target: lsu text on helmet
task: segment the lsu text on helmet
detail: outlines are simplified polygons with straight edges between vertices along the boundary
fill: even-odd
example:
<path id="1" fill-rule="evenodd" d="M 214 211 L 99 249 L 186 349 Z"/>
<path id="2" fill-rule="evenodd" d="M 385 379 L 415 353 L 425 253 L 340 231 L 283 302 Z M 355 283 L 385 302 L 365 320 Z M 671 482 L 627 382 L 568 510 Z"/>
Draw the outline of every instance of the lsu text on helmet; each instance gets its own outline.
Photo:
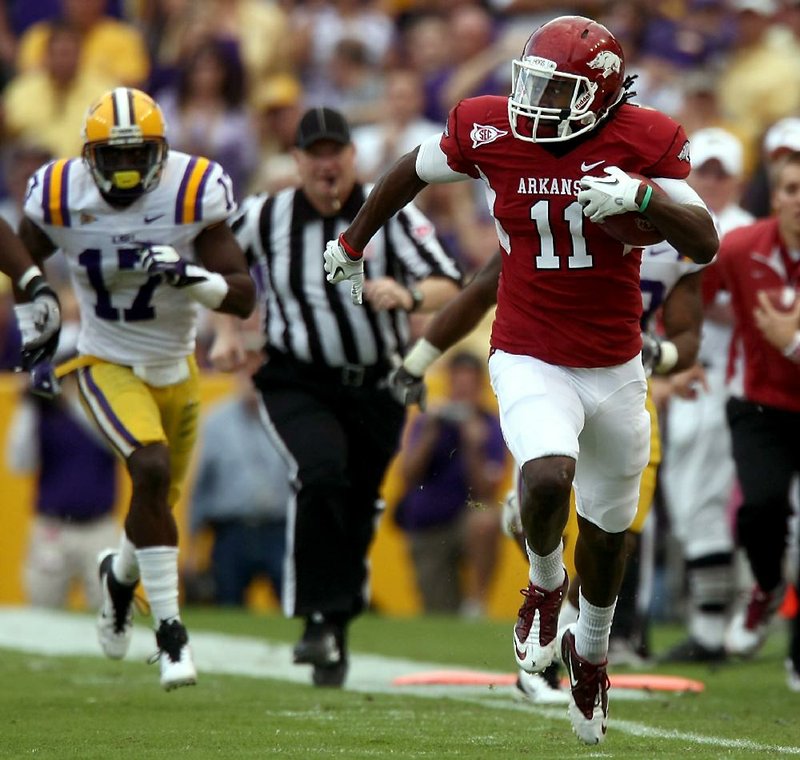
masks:
<path id="1" fill-rule="evenodd" d="M 529 38 L 519 59 L 512 61 L 512 91 L 508 104 L 510 125 L 516 138 L 532 142 L 557 142 L 571 139 L 592 129 L 624 97 L 625 67 L 623 49 L 606 27 L 590 19 L 578 16 L 563 16 L 544 24 Z"/>
<path id="2" fill-rule="evenodd" d="M 119 87 L 103 94 L 88 110 L 83 129 L 83 156 L 101 193 L 114 203 L 126 204 L 157 187 L 168 152 L 164 119 L 158 104 L 148 95 L 138 89 Z"/>

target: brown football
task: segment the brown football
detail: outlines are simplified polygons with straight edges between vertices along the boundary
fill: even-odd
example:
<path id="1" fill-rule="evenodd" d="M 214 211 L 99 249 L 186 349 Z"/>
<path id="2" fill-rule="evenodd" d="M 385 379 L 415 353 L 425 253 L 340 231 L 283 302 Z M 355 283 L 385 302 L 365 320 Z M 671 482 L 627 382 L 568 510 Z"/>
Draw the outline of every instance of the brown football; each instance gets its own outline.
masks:
<path id="1" fill-rule="evenodd" d="M 628 245 L 638 247 L 650 245 L 661 242 L 665 239 L 663 234 L 654 227 L 647 217 L 635 210 L 607 217 L 599 226 L 604 232 L 616 240 Z M 639 174 L 632 172 L 628 172 L 629 176 L 639 179 L 653 187 L 653 193 L 665 194 L 663 190 L 653 181 Z"/>

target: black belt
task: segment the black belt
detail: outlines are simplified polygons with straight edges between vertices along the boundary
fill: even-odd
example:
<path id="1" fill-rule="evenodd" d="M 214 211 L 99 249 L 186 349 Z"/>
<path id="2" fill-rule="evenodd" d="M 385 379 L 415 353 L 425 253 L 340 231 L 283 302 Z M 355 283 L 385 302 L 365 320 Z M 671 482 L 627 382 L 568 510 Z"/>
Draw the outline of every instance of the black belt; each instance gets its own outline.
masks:
<path id="1" fill-rule="evenodd" d="M 388 375 L 390 370 L 388 364 L 381 363 L 376 365 L 370 365 L 366 366 L 362 365 L 346 364 L 341 367 L 328 367 L 324 368 L 324 372 L 330 374 L 331 378 L 337 380 L 342 386 L 349 387 L 375 386 Z"/>
<path id="2" fill-rule="evenodd" d="M 307 377 L 316 382 L 324 382 L 328 384 L 336 384 L 346 387 L 373 387 L 388 376 L 392 365 L 387 361 L 382 361 L 372 365 L 345 364 L 339 367 L 311 363 L 302 361 L 290 355 L 272 349 L 268 349 L 270 361 L 284 362 L 293 367 L 298 374 Z"/>

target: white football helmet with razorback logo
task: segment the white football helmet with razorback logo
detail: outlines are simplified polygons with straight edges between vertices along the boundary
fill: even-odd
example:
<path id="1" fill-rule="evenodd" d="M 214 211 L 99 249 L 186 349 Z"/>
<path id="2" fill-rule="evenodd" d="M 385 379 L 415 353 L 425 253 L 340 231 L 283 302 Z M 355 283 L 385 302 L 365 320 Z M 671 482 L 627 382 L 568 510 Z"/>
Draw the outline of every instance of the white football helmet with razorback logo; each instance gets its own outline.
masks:
<path id="1" fill-rule="evenodd" d="M 519 59 L 512 62 L 512 92 L 508 102 L 509 118 L 514 137 L 531 142 L 557 142 L 571 139 L 594 128 L 613 106 L 620 102 L 625 92 L 625 67 L 623 49 L 606 27 L 590 19 L 578 16 L 564 16 L 544 24 L 529 38 Z"/>
<path id="2" fill-rule="evenodd" d="M 158 185 L 168 151 L 164 118 L 159 107 L 152 98 L 142 91 L 130 88 L 119 87 L 102 95 L 88 110 L 83 131 L 84 144 L 83 156 L 101 193 L 112 203 L 126 205 Z"/>

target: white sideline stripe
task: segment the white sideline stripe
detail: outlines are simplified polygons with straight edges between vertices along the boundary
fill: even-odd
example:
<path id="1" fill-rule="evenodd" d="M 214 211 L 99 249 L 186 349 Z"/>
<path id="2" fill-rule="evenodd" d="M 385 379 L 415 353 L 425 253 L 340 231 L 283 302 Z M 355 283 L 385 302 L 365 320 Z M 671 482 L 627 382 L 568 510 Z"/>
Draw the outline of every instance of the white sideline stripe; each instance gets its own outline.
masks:
<path id="1" fill-rule="evenodd" d="M 659 728 L 616 718 L 611 714 L 609 718 L 609 731 L 618 731 L 642 738 L 676 740 L 701 744 L 726 749 L 735 749 L 766 753 L 770 755 L 800 755 L 800 747 L 792 746 L 765 745 L 747 740 L 733 739 L 682 732 L 675 730 Z M 488 705 L 498 709 L 534 711 L 538 714 L 551 719 L 562 719 L 568 717 L 563 712 L 552 707 L 519 704 L 504 702 L 499 699 L 489 703 L 484 699 L 466 697 L 458 697 L 462 701 L 484 706 Z M 614 693 L 613 701 L 619 703 L 622 692 Z"/>
<path id="2" fill-rule="evenodd" d="M 535 713 L 547 719 L 567 721 L 566 710 L 512 700 L 513 687 L 494 688 L 485 686 L 434 686 L 396 687 L 391 682 L 395 677 L 426 670 L 439 670 L 452 666 L 358 653 L 352 657 L 347 682 L 347 690 L 372 693 L 403 694 L 425 697 L 446 697 L 491 708 Z M 0 606 L 0 647 L 44 655 L 101 657 L 93 618 L 77 613 L 29 608 Z M 273 643 L 262 639 L 204 632 L 190 632 L 190 641 L 199 671 L 289 681 L 306 684 L 310 681 L 308 668 L 292 665 L 291 645 Z M 769 745 L 738 739 L 733 739 L 662 729 L 611 717 L 609 729 L 645 738 L 691 742 L 726 749 L 762 752 L 771 755 L 800 755 L 800 747 Z M 145 662 L 155 649 L 152 630 L 137 624 L 127 659 Z M 647 698 L 643 694 L 630 690 L 619 690 L 614 695 L 614 702 L 627 698 Z"/>

